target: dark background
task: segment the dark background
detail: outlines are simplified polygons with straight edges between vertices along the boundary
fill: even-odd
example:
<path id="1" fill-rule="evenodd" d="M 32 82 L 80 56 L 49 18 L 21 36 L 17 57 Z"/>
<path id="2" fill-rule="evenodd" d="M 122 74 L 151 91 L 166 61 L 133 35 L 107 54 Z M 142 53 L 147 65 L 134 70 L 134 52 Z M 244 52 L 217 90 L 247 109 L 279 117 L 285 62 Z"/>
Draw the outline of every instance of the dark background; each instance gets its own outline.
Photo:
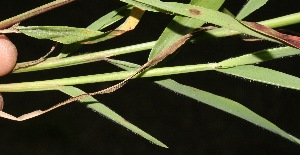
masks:
<path id="1" fill-rule="evenodd" d="M 268 131 L 238 118 L 160 87 L 151 82 L 157 78 L 144 78 L 130 81 L 125 87 L 111 94 L 96 96 L 97 99 L 131 122 L 169 146 L 168 150 L 152 144 L 146 140 L 94 112 L 77 102 L 68 105 L 36 118 L 22 122 L 16 122 L 0 118 L 0 154 L 127 154 L 284 154 L 295 154 L 300 153 L 300 146 Z M 168 76 L 183 84 L 190 85 L 203 90 L 232 99 L 244 105 L 296 137 L 300 137 L 300 128 L 299 117 L 300 108 L 299 104 L 300 96 L 298 91 L 268 85 L 237 78 L 212 71 Z M 244 42 L 236 37 L 206 40 L 198 44 L 186 44 L 176 56 L 165 65 L 177 65 L 216 62 L 228 58 L 271 47 L 279 47 L 280 45 L 264 41 L 254 42 Z M 23 25 L 64 25 L 76 27 L 85 27 L 111 10 L 125 5 L 118 1 L 81 0 L 31 19 L 20 24 Z M 101 43 L 84 47 L 75 54 L 80 54 L 156 40 L 173 16 L 157 13 L 147 12 L 138 26 L 135 30 L 117 38 Z M 17 116 L 38 109 L 45 109 L 69 97 L 57 91 L 46 91 L 44 92 L 3 93 L 5 101 L 4 111 Z M 1 78 L 0 83 L 5 83 L 51 79 L 109 72 L 121 70 L 103 62 L 97 62 L 84 65 L 42 71 L 30 73 L 12 74 Z M 19 51 L 19 62 L 37 59 L 49 50 L 53 42 L 42 40 L 37 40 L 20 34 L 8 35 L 16 45 Z M 298 12 L 300 1 L 289 1 L 271 0 L 268 4 L 244 20 L 259 21 Z M 12 0 L 1 2 L 0 19 L 2 20 L 49 2 L 51 0 Z M 260 65 L 300 77 L 298 56 L 261 63 Z M 116 57 L 115 58 L 141 64 L 146 62 L 149 51 Z M 115 84 L 117 82 L 107 82 L 94 84 L 80 85 L 78 87 L 88 92 L 99 90 Z M 223 5 L 236 14 L 246 1 L 237 1 L 229 0 Z M 300 33 L 300 25 L 293 25 L 283 28 Z"/>

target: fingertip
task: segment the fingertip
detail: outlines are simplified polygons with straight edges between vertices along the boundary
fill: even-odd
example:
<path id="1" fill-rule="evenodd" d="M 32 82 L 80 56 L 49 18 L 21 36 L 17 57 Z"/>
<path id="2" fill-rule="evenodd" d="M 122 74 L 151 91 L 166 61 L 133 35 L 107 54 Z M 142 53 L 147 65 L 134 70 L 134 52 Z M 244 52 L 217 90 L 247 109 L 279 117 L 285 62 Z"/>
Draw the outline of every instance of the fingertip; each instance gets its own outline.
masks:
<path id="1" fill-rule="evenodd" d="M 17 55 L 18 55 L 16 46 L 4 35 L 0 35 L 0 76 L 3 76 L 11 72 L 15 66 L 17 61 Z"/>

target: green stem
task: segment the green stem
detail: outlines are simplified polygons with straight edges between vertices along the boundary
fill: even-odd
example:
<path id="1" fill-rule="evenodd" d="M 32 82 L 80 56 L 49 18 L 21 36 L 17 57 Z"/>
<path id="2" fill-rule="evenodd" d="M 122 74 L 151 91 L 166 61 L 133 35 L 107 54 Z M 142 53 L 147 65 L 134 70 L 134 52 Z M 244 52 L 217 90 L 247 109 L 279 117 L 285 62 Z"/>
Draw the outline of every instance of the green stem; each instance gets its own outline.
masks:
<path id="1" fill-rule="evenodd" d="M 54 1 L 36 8 L 26 12 L 10 18 L 0 22 L 0 30 L 7 28 L 15 24 L 23 21 L 27 19 L 40 14 L 48 11 L 61 6 L 69 3 L 74 1 L 76 0 L 57 0 L 55 1 Z"/>
<path id="2" fill-rule="evenodd" d="M 300 12 L 299 12 L 297 13 L 296 13 L 280 17 L 274 18 L 272 19 L 259 22 L 261 24 L 267 26 L 271 28 L 275 28 L 287 26 L 300 23 Z"/>
<path id="3" fill-rule="evenodd" d="M 1 84 L 0 87 L 0 92 L 15 92 L 34 91 L 55 90 L 58 86 L 75 85 L 80 84 L 95 83 L 109 81 L 122 80 L 131 75 L 136 71 L 120 71 L 122 72 L 117 72 L 100 74 L 83 76 L 67 78 L 49 80 L 29 82 L 14 83 L 8 84 Z M 156 68 L 150 69 L 146 72 L 145 72 L 138 76 L 139 77 L 149 77 L 169 75 L 186 73 L 202 71 L 211 70 L 215 69 L 216 65 L 217 64 L 197 64 L 195 65 L 178 66 L 172 67 Z"/>
<path id="4" fill-rule="evenodd" d="M 58 59 L 60 58 L 50 58 L 43 62 L 33 66 L 25 68 L 19 69 L 13 72 L 14 73 L 28 72 L 32 71 L 43 70 L 52 68 L 56 68 L 70 66 L 74 65 L 87 63 L 92 62 L 99 61 L 106 57 L 108 57 L 125 54 L 151 49 L 154 45 L 156 41 L 151 41 L 153 42 L 150 42 L 119 48 L 102 51 L 86 54 L 75 56 L 64 58 Z M 21 65 L 25 63 L 21 63 L 16 66 L 23 66 Z"/>

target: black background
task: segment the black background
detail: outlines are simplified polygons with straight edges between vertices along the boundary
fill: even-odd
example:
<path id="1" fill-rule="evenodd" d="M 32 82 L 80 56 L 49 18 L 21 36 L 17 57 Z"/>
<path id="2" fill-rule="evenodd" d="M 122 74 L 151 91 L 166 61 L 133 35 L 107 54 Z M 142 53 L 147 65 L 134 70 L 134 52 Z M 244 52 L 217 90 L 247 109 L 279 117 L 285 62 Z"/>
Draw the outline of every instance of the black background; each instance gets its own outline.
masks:
<path id="1" fill-rule="evenodd" d="M 131 122 L 169 146 L 169 149 L 164 149 L 153 144 L 94 112 L 77 102 L 68 105 L 36 118 L 22 122 L 16 122 L 0 118 L 0 154 L 124 154 L 268 154 L 293 154 L 300 153 L 300 147 L 293 143 L 243 120 L 160 87 L 151 82 L 157 78 L 144 78 L 130 81 L 125 87 L 112 94 L 96 96 L 97 99 Z M 298 91 L 263 84 L 229 76 L 215 72 L 210 71 L 170 76 L 169 77 L 183 84 L 190 85 L 203 90 L 232 99 L 244 105 L 277 125 L 284 130 L 299 138 L 300 132 L 299 114 L 300 110 L 299 101 L 300 97 Z M 164 66 L 216 62 L 224 59 L 267 48 L 281 46 L 266 41 L 252 42 L 245 42 L 235 37 L 208 40 L 197 44 L 187 44 Z M 64 25 L 76 27 L 85 27 L 108 12 L 125 4 L 118 1 L 81 0 L 31 19 L 21 23 L 21 25 Z M 117 38 L 101 43 L 85 47 L 75 54 L 80 54 L 156 40 L 173 16 L 157 13 L 147 12 L 136 29 Z M 4 111 L 17 116 L 38 109 L 45 109 L 69 97 L 57 91 L 47 91 L 44 92 L 3 93 L 5 101 Z M 5 83 L 51 79 L 109 72 L 121 70 L 103 62 L 97 62 L 84 65 L 42 71 L 30 73 L 12 74 L 1 78 L 0 83 Z M 45 40 L 38 40 L 19 34 L 8 35 L 18 48 L 19 52 L 19 62 L 37 59 L 49 50 L 53 42 Z M 273 0 L 244 20 L 259 21 L 298 12 L 300 2 Z M 12 0 L 1 2 L 0 19 L 5 19 L 51 1 L 47 0 Z M 262 66 L 267 67 L 300 77 L 298 56 L 259 64 Z M 149 51 L 116 57 L 116 58 L 141 64 L 146 62 Z M 107 82 L 94 84 L 80 85 L 78 87 L 88 92 L 99 90 L 115 84 L 117 82 Z M 236 14 L 246 1 L 237 1 L 229 0 L 223 5 Z M 300 25 L 293 25 L 283 29 L 300 32 Z"/>

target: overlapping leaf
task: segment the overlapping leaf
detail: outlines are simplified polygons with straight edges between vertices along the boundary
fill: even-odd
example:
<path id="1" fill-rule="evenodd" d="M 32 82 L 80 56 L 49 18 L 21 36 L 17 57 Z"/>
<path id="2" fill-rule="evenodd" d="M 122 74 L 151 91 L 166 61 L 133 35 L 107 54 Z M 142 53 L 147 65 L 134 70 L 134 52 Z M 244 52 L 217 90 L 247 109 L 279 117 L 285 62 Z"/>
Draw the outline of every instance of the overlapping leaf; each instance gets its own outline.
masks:
<path id="1" fill-rule="evenodd" d="M 210 9 L 202 7 L 189 4 L 185 4 L 173 2 L 162 2 L 158 0 L 155 1 L 151 0 L 120 0 L 122 1 L 134 5 L 133 3 L 139 7 L 146 9 L 150 6 L 154 8 L 158 11 L 167 13 L 172 14 L 180 15 L 200 20 L 221 26 L 222 27 L 227 28 L 231 30 L 235 30 L 249 35 L 264 39 L 269 40 L 276 42 L 279 42 L 276 40 L 256 32 L 250 29 L 241 23 L 237 20 L 226 14 Z M 137 5 L 136 2 L 137 2 L 139 3 Z"/>
<path id="2" fill-rule="evenodd" d="M 260 116 L 238 103 L 223 97 L 218 96 L 198 89 L 180 84 L 170 79 L 156 81 L 154 82 L 176 92 L 197 100 L 204 103 L 224 111 L 244 119 L 250 122 L 269 130 L 270 131 L 280 135 L 296 143 L 300 144 L 300 141 L 296 138 L 288 134 L 282 130 L 272 123 Z M 170 24 L 159 39 L 156 45 L 160 48 L 155 47 L 151 50 L 155 52 L 150 53 L 149 60 L 153 57 L 151 54 L 154 55 L 161 50 L 166 46 L 175 42 L 174 40 L 172 43 L 172 39 L 176 40 L 178 36 L 183 34 L 175 34 L 175 32 L 170 30 L 169 26 L 172 26 L 173 23 Z M 127 70 L 133 70 L 133 68 L 139 68 L 135 64 L 131 64 L 131 63 L 113 60 L 110 60 L 111 63 L 120 67 Z M 264 60 L 260 59 L 260 60 L 255 59 L 255 55 L 247 56 L 243 57 L 247 61 L 237 61 L 240 62 L 248 62 L 254 63 L 260 61 L 260 62 L 265 61 L 272 59 L 273 58 L 269 58 Z M 177 18 L 175 17 L 172 22 L 181 23 L 179 22 L 184 21 L 184 17 Z M 199 23 L 196 22 L 191 25 L 187 25 L 187 29 L 181 28 L 187 31 L 191 31 L 190 26 L 194 26 Z M 264 54 L 267 52 L 256 53 L 256 56 L 263 56 L 262 53 Z M 282 81 L 278 81 L 281 77 L 276 80 L 272 80 L 276 83 L 282 83 Z M 224 66 L 228 62 L 224 61 L 223 64 L 219 63 L 220 66 Z M 170 41 L 166 41 L 167 37 Z M 287 75 L 283 76 L 292 77 Z M 243 65 L 242 63 L 237 65 Z M 236 60 L 232 62 L 237 62 Z M 226 68 L 222 70 L 227 70 Z M 285 87 L 288 85 L 284 85 Z M 230 64 L 233 65 L 233 63 Z"/>
<path id="3" fill-rule="evenodd" d="M 165 2 L 149 0 L 122 0 L 128 3 L 135 5 L 147 10 L 178 14 L 187 17 L 176 17 L 166 30 L 162 35 L 149 57 L 150 60 L 162 50 L 171 46 L 186 33 L 190 33 L 192 30 L 205 22 L 209 22 L 224 27 L 261 38 L 288 44 L 297 48 L 300 47 L 300 41 L 299 37 L 287 35 L 283 34 L 259 24 L 239 21 L 225 14 L 207 8 L 216 7 L 218 6 L 210 4 L 205 8 L 196 6 L 200 1 L 191 1 L 195 5 L 169 2 Z M 263 55 L 267 53 L 260 52 L 243 56 L 229 60 L 225 60 L 219 63 L 207 64 L 207 68 L 214 69 L 218 71 L 269 84 L 300 90 L 300 79 L 287 74 L 265 68 L 244 64 L 252 64 L 274 59 L 280 56 L 295 55 L 298 51 L 289 50 L 293 52 L 286 54 L 276 54 L 275 56 Z M 212 106 L 249 121 L 284 137 L 296 143 L 300 143 L 298 139 L 288 134 L 270 122 L 243 106 L 229 99 L 222 97 L 191 87 L 180 84 L 172 80 L 168 79 L 155 82 L 169 89 Z M 67 44 L 74 43 L 92 43 L 104 40 L 102 35 L 112 35 L 106 38 L 110 38 L 115 35 L 119 35 L 119 32 L 115 31 L 104 33 L 87 29 L 64 27 L 18 27 L 19 31 L 32 36 L 42 39 L 49 39 Z M 118 123 L 137 133 L 160 146 L 166 147 L 164 144 L 126 121 L 121 117 L 91 97 L 81 98 L 82 102 L 90 102 L 89 107 L 114 120 Z M 85 93 L 73 87 L 60 87 L 60 90 L 72 96 L 76 96 Z M 132 64 L 119 61 L 111 61 L 118 64 L 126 69 L 133 69 L 138 66 L 133 66 L 129 68 Z M 37 111 L 24 115 L 20 119 L 27 119 L 40 114 L 35 112 L 43 113 L 48 111 Z M 262 5 L 255 6 L 251 5 L 246 13 L 237 18 L 243 18 Z M 60 84 L 55 83 L 51 86 L 47 83 L 47 89 L 53 89 Z M 185 28 L 179 29 L 176 26 L 176 22 L 181 24 Z M 179 30 L 180 33 L 176 34 L 171 30 Z M 103 23 L 98 24 L 100 25 L 105 26 Z M 220 1 L 214 2 L 220 4 Z M 141 15 L 141 12 L 135 15 Z M 131 26 L 125 30 L 129 30 Z M 67 78 L 64 80 L 69 82 Z M 4 114 L 1 110 L 0 114 Z M 65 104 L 58 104 L 60 106 Z M 121 28 L 118 30 L 124 30 Z M 140 72 L 136 72 L 135 75 Z"/>
<path id="4" fill-rule="evenodd" d="M 101 17 L 97 20 L 88 26 L 87 29 L 93 30 L 98 31 L 96 30 L 101 30 L 114 23 L 124 18 L 125 17 L 129 16 L 132 6 L 128 5 L 121 7 L 112 11 Z M 82 45 L 80 44 L 73 44 L 69 45 L 64 45 L 60 53 L 57 57 L 60 58 L 66 57 L 71 53 L 79 49 Z"/>
<path id="5" fill-rule="evenodd" d="M 190 33 L 196 29 L 196 28 L 200 28 L 205 22 L 203 21 L 191 18 L 179 16 L 175 16 L 162 33 L 157 41 L 155 46 L 152 49 L 150 54 L 148 58 L 148 60 L 152 59 L 156 54 L 162 51 L 176 42 L 179 38 L 188 33 Z M 204 7 L 217 10 L 223 4 L 224 0 L 205 1 L 201 0 L 192 0 L 190 4 Z"/>
<path id="6" fill-rule="evenodd" d="M 263 39 L 269 40 L 275 42 L 288 44 L 300 49 L 300 38 L 296 36 L 285 35 L 278 32 L 274 30 L 254 22 L 242 22 L 233 18 L 226 14 L 210 9 L 189 4 L 185 4 L 173 2 L 162 2 L 158 0 L 157 1 L 149 0 L 121 0 L 121 1 L 131 4 L 135 3 L 139 7 L 146 9 L 150 6 L 154 8 L 158 11 L 172 14 L 176 14 L 197 19 L 204 21 L 221 26 L 228 29 L 237 31 L 256 37 Z"/>

